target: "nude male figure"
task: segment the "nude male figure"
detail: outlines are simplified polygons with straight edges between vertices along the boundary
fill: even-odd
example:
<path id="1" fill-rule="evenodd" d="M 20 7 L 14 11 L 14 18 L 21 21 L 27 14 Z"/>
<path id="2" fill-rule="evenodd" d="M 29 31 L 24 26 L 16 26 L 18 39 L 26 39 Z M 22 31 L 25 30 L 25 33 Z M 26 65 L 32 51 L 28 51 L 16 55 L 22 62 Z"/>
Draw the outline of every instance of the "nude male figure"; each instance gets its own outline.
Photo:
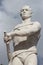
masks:
<path id="1" fill-rule="evenodd" d="M 13 56 L 11 60 L 13 61 L 11 62 L 10 60 L 9 65 L 37 65 L 37 48 L 36 48 L 38 40 L 39 40 L 40 36 L 41 26 L 39 22 L 35 21 L 36 22 L 31 22 L 32 11 L 30 7 L 26 5 L 26 6 L 23 7 L 20 11 L 20 15 L 22 19 L 22 23 L 17 25 L 16 27 L 15 25 L 15 29 L 12 31 L 6 34 L 6 37 L 4 37 L 4 41 L 7 42 L 13 39 L 14 43 L 15 43 L 14 46 L 14 52 L 12 53 L 12 57 Z"/>

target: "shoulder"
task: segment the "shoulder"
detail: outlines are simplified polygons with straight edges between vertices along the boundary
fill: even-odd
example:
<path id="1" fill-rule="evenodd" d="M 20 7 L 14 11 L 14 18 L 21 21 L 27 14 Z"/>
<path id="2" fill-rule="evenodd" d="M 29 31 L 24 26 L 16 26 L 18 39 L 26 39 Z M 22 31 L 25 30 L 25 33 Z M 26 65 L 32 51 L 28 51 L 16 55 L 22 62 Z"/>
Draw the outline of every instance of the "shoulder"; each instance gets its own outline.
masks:
<path id="1" fill-rule="evenodd" d="M 41 24 L 37 21 L 36 20 L 33 24 L 33 26 L 39 28 L 37 29 L 41 29 Z"/>
<path id="2" fill-rule="evenodd" d="M 41 27 L 41 25 L 38 21 L 34 21 L 36 22 L 33 22 L 33 26 L 34 25 Z"/>
<path id="3" fill-rule="evenodd" d="M 18 29 L 23 25 L 21 24 L 17 24 L 14 29 L 14 30 Z"/>
<path id="4" fill-rule="evenodd" d="M 34 24 L 41 25 L 38 21 L 35 21 Z"/>
<path id="5" fill-rule="evenodd" d="M 14 27 L 17 28 L 21 25 L 19 24 L 18 24 Z"/>

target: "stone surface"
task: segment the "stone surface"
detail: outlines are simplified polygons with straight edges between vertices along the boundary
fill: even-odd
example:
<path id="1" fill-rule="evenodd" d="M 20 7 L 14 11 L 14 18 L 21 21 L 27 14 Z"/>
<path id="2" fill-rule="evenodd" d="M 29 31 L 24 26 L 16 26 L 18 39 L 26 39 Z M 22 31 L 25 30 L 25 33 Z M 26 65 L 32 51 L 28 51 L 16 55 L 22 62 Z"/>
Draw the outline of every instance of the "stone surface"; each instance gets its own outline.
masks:
<path id="1" fill-rule="evenodd" d="M 6 34 L 5 38 L 4 36 L 4 41 L 7 42 L 11 40 L 13 40 L 14 44 L 14 52 L 12 54 L 12 58 L 10 60 L 9 65 L 37 65 L 37 48 L 36 48 L 38 41 L 40 37 L 41 26 L 39 22 L 36 21 L 34 22 L 31 21 L 32 11 L 30 7 L 26 5 L 26 6 L 23 7 L 20 11 L 20 15 L 22 19 L 22 23 L 17 25 L 16 27 L 15 25 L 15 29 L 12 31 Z"/>

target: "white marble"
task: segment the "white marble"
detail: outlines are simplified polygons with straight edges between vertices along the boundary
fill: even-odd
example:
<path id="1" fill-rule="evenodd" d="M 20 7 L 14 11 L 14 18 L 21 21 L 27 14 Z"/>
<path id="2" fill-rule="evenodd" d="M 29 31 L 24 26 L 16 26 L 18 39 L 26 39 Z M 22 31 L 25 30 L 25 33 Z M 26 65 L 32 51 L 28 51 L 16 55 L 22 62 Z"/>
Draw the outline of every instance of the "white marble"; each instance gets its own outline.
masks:
<path id="1" fill-rule="evenodd" d="M 7 42 L 13 40 L 13 42 L 15 42 L 14 47 L 15 49 L 14 48 L 14 53 L 12 53 L 12 58 L 10 60 L 9 65 L 37 65 L 37 48 L 36 48 L 38 40 L 39 40 L 40 36 L 41 26 L 39 22 L 37 21 L 33 22 L 32 20 L 31 22 L 32 11 L 30 6 L 26 5 L 20 10 L 20 15 L 22 19 L 22 23 L 17 25 L 18 26 L 15 26 L 14 30 L 8 33 L 7 32 L 5 38 L 4 36 L 4 40 L 7 44 Z M 11 60 L 12 60 L 12 61 L 11 62 Z"/>

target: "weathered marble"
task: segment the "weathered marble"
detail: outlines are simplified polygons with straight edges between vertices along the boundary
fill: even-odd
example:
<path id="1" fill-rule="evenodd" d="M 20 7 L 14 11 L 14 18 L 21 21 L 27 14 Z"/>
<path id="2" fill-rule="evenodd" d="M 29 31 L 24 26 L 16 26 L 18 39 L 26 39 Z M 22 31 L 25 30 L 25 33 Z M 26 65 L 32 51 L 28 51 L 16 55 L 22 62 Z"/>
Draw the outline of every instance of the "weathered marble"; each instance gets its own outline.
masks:
<path id="1" fill-rule="evenodd" d="M 31 21 L 32 11 L 30 7 L 26 5 L 26 6 L 23 7 L 20 11 L 20 15 L 22 19 L 22 23 L 17 25 L 18 26 L 15 26 L 14 30 L 8 33 L 7 32 L 5 37 L 4 35 L 4 40 L 6 43 L 10 41 L 11 40 L 13 40 L 14 44 L 14 52 L 12 54 L 12 58 L 10 60 L 9 65 L 37 65 L 37 48 L 36 48 L 38 41 L 40 37 L 41 26 L 39 22 L 36 21 L 34 22 Z"/>

